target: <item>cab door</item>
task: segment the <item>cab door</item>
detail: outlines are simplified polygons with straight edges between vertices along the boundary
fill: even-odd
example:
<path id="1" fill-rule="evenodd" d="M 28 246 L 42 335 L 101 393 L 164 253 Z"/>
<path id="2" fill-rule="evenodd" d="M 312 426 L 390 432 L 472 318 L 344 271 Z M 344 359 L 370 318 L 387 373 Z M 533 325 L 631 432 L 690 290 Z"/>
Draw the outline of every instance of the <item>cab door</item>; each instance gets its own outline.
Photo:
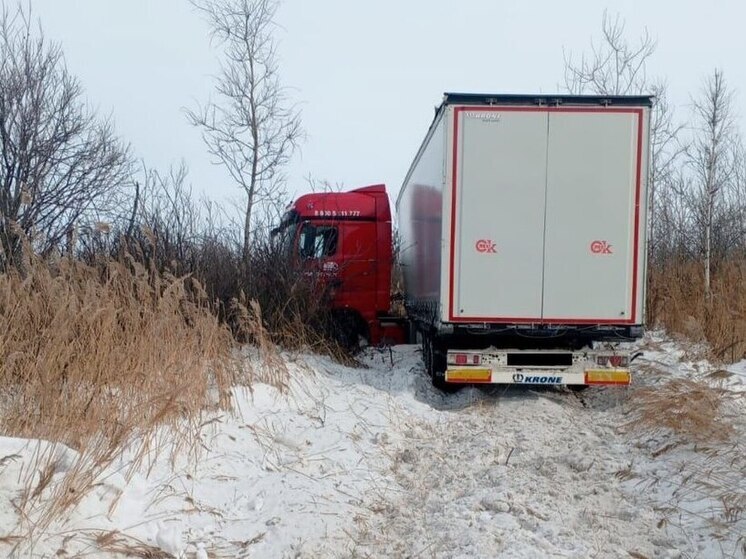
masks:
<path id="1" fill-rule="evenodd" d="M 338 305 L 363 310 L 375 309 L 376 297 L 378 260 L 377 262 L 376 227 L 375 222 L 357 221 L 339 222 L 338 269 L 338 285 L 334 302 Z"/>
<path id="2" fill-rule="evenodd" d="M 357 310 L 363 315 L 376 312 L 379 262 L 377 256 L 377 224 L 373 221 L 348 221 L 303 222 L 299 230 L 297 243 L 299 256 L 307 273 L 312 274 L 327 288 L 331 298 L 331 306 L 337 308 L 349 308 Z"/>
<path id="3" fill-rule="evenodd" d="M 306 221 L 299 227 L 296 245 L 301 265 L 307 274 L 315 276 L 317 280 L 323 280 L 327 284 L 334 286 L 337 282 L 340 265 L 341 253 L 341 245 L 339 227 L 333 223 L 316 222 Z"/>

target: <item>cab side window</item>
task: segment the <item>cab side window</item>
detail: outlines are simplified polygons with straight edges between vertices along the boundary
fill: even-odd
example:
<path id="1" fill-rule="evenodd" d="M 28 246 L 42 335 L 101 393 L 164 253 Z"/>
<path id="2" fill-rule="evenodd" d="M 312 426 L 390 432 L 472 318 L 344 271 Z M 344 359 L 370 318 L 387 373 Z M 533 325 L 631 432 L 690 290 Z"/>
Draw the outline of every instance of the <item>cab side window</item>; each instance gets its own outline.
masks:
<path id="1" fill-rule="evenodd" d="M 332 256 L 337 252 L 338 238 L 338 231 L 337 227 L 331 226 L 316 226 L 306 223 L 301 230 L 299 238 L 299 250 L 301 258 L 308 259 L 319 259 Z"/>

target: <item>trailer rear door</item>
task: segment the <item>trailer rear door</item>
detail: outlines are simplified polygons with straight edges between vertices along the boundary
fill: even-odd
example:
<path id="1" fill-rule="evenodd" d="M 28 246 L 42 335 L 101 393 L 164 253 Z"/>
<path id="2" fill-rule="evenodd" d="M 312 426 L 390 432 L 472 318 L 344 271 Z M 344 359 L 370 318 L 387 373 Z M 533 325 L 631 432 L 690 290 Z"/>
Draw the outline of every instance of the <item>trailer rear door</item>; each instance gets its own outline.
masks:
<path id="1" fill-rule="evenodd" d="M 481 323 L 640 324 L 640 267 L 644 265 L 642 209 L 644 205 L 642 182 L 644 109 L 640 108 L 479 106 L 454 108 L 452 125 L 451 200 L 447 321 Z"/>
<path id="2" fill-rule="evenodd" d="M 499 317 L 508 323 L 516 319 L 535 319 L 541 316 L 542 256 L 547 147 L 546 139 L 548 116 L 546 112 L 508 111 L 502 112 L 486 111 L 477 109 L 463 111 L 455 120 L 458 142 L 454 161 L 456 177 L 455 224 L 453 231 L 453 255 L 451 285 L 457 286 L 452 295 L 452 316 L 477 321 L 483 318 L 487 321 Z"/>
<path id="3" fill-rule="evenodd" d="M 639 193 L 638 175 L 639 113 L 602 110 L 551 112 L 549 117 L 545 251 L 543 299 L 543 320 L 550 322 L 625 322 L 634 318 L 636 304 L 633 300 L 637 258 L 636 209 Z"/>

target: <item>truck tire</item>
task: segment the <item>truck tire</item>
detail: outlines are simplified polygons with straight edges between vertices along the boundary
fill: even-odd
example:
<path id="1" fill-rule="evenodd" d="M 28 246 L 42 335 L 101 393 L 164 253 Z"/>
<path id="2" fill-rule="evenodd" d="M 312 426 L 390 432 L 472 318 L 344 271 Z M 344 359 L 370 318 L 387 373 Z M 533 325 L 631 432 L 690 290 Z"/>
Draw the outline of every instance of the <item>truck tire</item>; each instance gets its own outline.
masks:
<path id="1" fill-rule="evenodd" d="M 333 313 L 332 318 L 332 336 L 342 349 L 352 354 L 357 353 L 361 348 L 360 343 L 361 339 L 369 340 L 368 329 L 366 323 L 358 313 L 342 311 Z"/>
<path id="2" fill-rule="evenodd" d="M 423 333 L 422 337 L 423 341 L 423 359 L 427 373 L 434 387 L 446 393 L 451 393 L 459 391 L 462 386 L 450 384 L 445 381 L 445 372 L 447 367 L 446 350 L 430 333 Z"/>

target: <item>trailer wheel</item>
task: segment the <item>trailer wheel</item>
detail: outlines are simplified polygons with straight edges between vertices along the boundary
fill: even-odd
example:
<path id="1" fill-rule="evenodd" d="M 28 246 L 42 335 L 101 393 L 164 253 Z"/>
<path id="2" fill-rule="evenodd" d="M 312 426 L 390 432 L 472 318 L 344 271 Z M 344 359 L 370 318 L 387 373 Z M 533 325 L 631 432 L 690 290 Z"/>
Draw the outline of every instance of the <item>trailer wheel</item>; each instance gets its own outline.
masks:
<path id="1" fill-rule="evenodd" d="M 446 351 L 441 344 L 428 333 L 423 333 L 422 337 L 423 341 L 423 358 L 427 374 L 428 374 L 434 387 L 444 392 L 451 393 L 458 391 L 463 387 L 445 382 L 445 373 L 447 366 Z"/>
<path id="2" fill-rule="evenodd" d="M 589 385 L 566 385 L 566 386 L 569 390 L 573 392 L 578 393 L 582 392 L 589 388 Z"/>

